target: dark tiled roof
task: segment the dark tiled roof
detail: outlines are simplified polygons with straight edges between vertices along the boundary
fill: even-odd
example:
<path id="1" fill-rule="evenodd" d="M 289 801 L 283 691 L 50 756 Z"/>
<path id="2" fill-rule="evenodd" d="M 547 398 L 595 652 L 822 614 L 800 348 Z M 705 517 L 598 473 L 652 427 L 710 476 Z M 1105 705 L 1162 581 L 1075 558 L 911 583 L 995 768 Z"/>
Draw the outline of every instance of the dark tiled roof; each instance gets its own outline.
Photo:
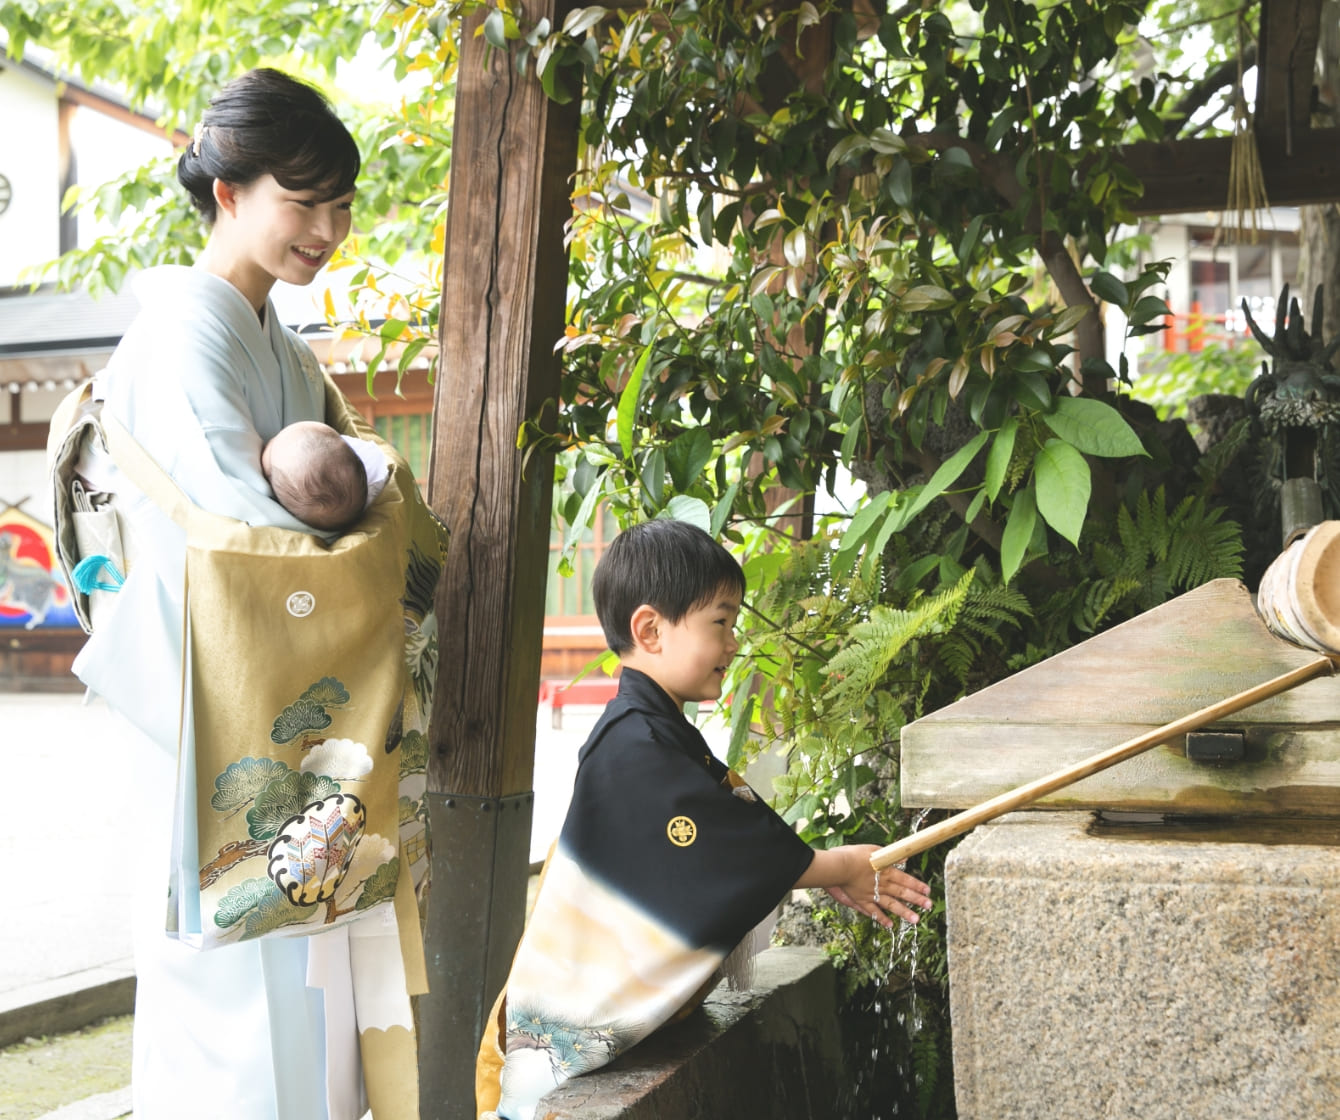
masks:
<path id="1" fill-rule="evenodd" d="M 82 292 L 60 292 L 53 290 L 29 291 L 22 289 L 0 295 L 0 358 L 54 353 L 66 353 L 92 349 L 111 349 L 120 338 L 136 313 L 139 305 L 127 284 L 117 294 L 95 299 Z"/>

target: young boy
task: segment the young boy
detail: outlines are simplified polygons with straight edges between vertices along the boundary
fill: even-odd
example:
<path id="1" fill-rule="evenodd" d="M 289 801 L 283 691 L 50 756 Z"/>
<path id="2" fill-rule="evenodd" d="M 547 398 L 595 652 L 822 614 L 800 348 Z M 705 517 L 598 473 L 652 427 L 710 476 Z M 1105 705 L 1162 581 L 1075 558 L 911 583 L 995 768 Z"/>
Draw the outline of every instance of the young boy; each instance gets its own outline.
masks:
<path id="1" fill-rule="evenodd" d="M 261 468 L 278 502 L 302 522 L 320 531 L 340 531 L 353 524 L 380 492 L 388 476 L 385 455 L 370 441 L 343 436 L 330 426 L 317 421 L 303 421 L 287 425 L 262 447 Z"/>
<path id="2" fill-rule="evenodd" d="M 911 923 L 931 904 L 927 885 L 900 871 L 873 872 L 868 860 L 874 844 L 813 851 L 743 781 L 713 756 L 699 731 L 682 715 L 685 703 L 719 699 L 726 668 L 739 647 L 733 633 L 745 589 L 743 573 L 734 558 L 704 532 L 684 522 L 656 519 L 616 536 L 597 566 L 592 590 L 606 641 L 622 662 L 619 688 L 582 749 L 571 802 L 505 987 L 487 1026 L 477 1066 L 477 1111 L 482 1120 L 532 1120 L 538 1098 L 569 1077 L 600 1067 L 668 1021 L 692 1009 L 712 989 L 719 968 L 735 946 L 795 888 L 825 887 L 835 899 L 891 927 L 886 910 Z"/>

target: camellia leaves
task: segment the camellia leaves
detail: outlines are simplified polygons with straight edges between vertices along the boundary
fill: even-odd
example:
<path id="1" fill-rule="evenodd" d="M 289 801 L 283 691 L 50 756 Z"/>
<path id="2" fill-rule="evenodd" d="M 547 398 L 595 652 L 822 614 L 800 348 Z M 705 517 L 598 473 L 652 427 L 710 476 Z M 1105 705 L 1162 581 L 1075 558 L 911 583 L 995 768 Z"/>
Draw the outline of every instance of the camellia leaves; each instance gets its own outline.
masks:
<path id="1" fill-rule="evenodd" d="M 1001 562 L 1003 580 L 1008 583 L 1019 570 L 1034 532 L 1037 514 L 1036 496 L 1033 488 L 1029 487 L 1017 491 L 1002 535 Z"/>
<path id="2" fill-rule="evenodd" d="M 1091 281 L 1090 286 L 1095 295 L 1107 302 L 1123 308 L 1129 303 L 1129 293 L 1125 284 L 1107 272 L 1098 271 Z"/>
<path id="3" fill-rule="evenodd" d="M 666 507 L 666 514 L 670 519 L 686 522 L 710 533 L 712 521 L 711 512 L 706 503 L 699 498 L 683 495 L 678 495 L 671 498 Z"/>
<path id="4" fill-rule="evenodd" d="M 968 261 L 972 256 L 974 250 L 977 246 L 985 216 L 979 214 L 970 221 L 958 246 L 957 254 L 961 261 Z"/>
<path id="5" fill-rule="evenodd" d="M 894 492 L 886 491 L 877 495 L 856 512 L 843 535 L 834 562 L 836 566 L 856 551 L 863 542 L 866 535 L 873 530 L 879 519 L 885 512 L 894 496 Z"/>
<path id="6" fill-rule="evenodd" d="M 1094 309 L 1081 305 L 1067 307 L 1057 315 L 1053 329 L 1054 333 L 1060 335 L 1068 333 L 1076 327 L 1080 321 L 1086 317 Z"/>
<path id="7" fill-rule="evenodd" d="M 735 498 L 740 488 L 740 482 L 737 480 L 732 483 L 712 510 L 709 530 L 710 536 L 718 538 L 733 508 Z"/>
<path id="8" fill-rule="evenodd" d="M 667 446 L 665 460 L 673 483 L 677 491 L 683 493 L 693 486 L 714 454 L 713 440 L 707 429 L 699 427 L 681 433 Z"/>
<path id="9" fill-rule="evenodd" d="M 598 6 L 573 9 L 564 20 L 563 31 L 574 38 L 593 27 L 608 14 L 606 8 Z"/>
<path id="10" fill-rule="evenodd" d="M 493 8 L 488 13 L 483 24 L 483 35 L 490 45 L 498 49 L 506 49 L 507 45 L 503 12 L 497 8 Z"/>
<path id="11" fill-rule="evenodd" d="M 1038 410 L 1045 410 L 1051 406 L 1053 398 L 1045 378 L 1037 371 L 1024 371 L 1017 374 L 1013 384 L 1013 397 L 1026 407 Z"/>
<path id="12" fill-rule="evenodd" d="M 1052 439 L 1039 451 L 1034 462 L 1035 481 L 1038 511 L 1053 529 L 1077 546 L 1090 496 L 1091 480 L 1088 464 L 1078 450 L 1062 440 Z"/>
<path id="13" fill-rule="evenodd" d="M 567 526 L 564 538 L 563 548 L 565 553 L 574 548 L 592 519 L 597 500 L 601 497 L 604 491 L 604 485 L 593 485 L 586 493 L 576 516 Z"/>
<path id="14" fill-rule="evenodd" d="M 913 195 L 912 173 L 911 166 L 905 158 L 895 156 L 889 180 L 889 192 L 896 205 L 905 207 L 911 203 Z"/>
<path id="15" fill-rule="evenodd" d="M 906 312 L 921 311 L 931 309 L 949 307 L 954 301 L 953 296 L 943 288 L 933 285 L 922 285 L 910 289 L 899 302 L 901 309 Z"/>
<path id="16" fill-rule="evenodd" d="M 830 170 L 834 166 L 850 156 L 868 151 L 871 145 L 870 139 L 862 134 L 852 134 L 839 141 L 833 146 L 828 155 L 827 166 Z"/>
<path id="17" fill-rule="evenodd" d="M 1110 404 L 1091 398 L 1058 397 L 1054 411 L 1043 415 L 1042 419 L 1056 435 L 1082 453 L 1105 457 L 1118 457 L 1147 454 L 1139 438 L 1122 416 Z"/>
<path id="18" fill-rule="evenodd" d="M 984 487 L 987 497 L 994 502 L 998 496 L 1011 460 L 1018 429 L 1018 421 L 1013 417 L 1009 417 L 1002 424 L 993 441 L 987 458 L 984 475 Z"/>
<path id="19" fill-rule="evenodd" d="M 633 451 L 634 431 L 638 405 L 646 369 L 655 344 L 654 340 L 645 347 L 637 360 L 627 383 L 620 394 L 617 412 L 617 436 L 619 445 L 625 460 L 631 460 Z"/>

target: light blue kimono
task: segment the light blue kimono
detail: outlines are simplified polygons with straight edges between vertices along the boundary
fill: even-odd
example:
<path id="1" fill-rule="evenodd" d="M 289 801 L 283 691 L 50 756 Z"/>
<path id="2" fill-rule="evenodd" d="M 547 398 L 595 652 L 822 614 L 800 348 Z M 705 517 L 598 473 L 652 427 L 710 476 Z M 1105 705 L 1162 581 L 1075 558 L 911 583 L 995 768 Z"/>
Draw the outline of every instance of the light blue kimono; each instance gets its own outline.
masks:
<path id="1" fill-rule="evenodd" d="M 357 1037 L 328 1037 L 326 1026 L 340 995 L 307 986 L 310 942 L 326 937 L 267 939 L 200 952 L 171 940 L 164 932 L 179 736 L 190 742 L 190 728 L 177 728 L 182 666 L 184 532 L 103 457 L 88 451 L 79 471 L 114 493 L 129 530 L 130 572 L 109 620 L 92 634 L 74 665 L 76 675 L 140 731 L 139 805 L 127 807 L 138 828 L 134 848 L 121 848 L 136 875 L 135 954 L 137 981 L 134 1070 L 135 1120 L 178 1120 L 183 1116 L 244 1120 L 348 1120 L 363 1114 L 357 1060 L 346 1057 Z M 288 423 L 324 419 L 324 388 L 316 358 L 268 305 L 263 320 L 231 283 L 200 269 L 168 267 L 147 271 L 133 285 L 142 309 L 100 376 L 94 394 L 199 508 L 252 524 L 306 530 L 272 498 L 260 466 L 261 445 Z"/>

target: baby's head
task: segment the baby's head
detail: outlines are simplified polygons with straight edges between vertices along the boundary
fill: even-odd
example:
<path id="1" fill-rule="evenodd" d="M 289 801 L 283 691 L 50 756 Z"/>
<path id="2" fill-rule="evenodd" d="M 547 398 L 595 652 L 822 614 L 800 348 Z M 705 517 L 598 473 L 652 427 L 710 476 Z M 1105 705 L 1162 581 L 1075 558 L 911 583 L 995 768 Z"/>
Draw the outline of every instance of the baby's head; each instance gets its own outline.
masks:
<path id="1" fill-rule="evenodd" d="M 263 446 L 261 460 L 262 469 L 279 503 L 305 524 L 320 530 L 340 530 L 353 523 L 365 509 L 368 492 L 367 473 L 357 453 L 333 428 L 321 422 L 303 421 L 286 426 Z"/>

